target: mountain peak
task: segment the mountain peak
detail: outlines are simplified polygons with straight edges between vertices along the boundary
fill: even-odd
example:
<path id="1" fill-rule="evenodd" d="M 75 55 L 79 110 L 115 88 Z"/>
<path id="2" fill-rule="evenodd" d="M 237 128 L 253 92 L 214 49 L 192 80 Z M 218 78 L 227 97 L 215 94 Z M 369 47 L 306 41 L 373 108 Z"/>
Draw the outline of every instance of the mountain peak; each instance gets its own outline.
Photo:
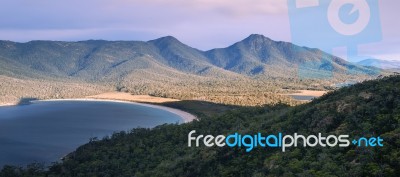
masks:
<path id="1" fill-rule="evenodd" d="M 252 38 L 266 38 L 264 35 L 260 34 L 250 34 L 249 37 Z"/>
<path id="2" fill-rule="evenodd" d="M 179 42 L 180 44 L 180 41 L 174 37 L 172 36 L 168 36 L 170 35 L 167 36 L 158 38 L 158 39 L 151 40 L 151 41 L 162 42 Z"/>
<path id="3" fill-rule="evenodd" d="M 149 42 L 155 44 L 157 46 L 165 47 L 168 46 L 179 46 L 186 45 L 184 44 L 174 37 L 172 36 L 166 36 L 164 37 L 163 37 L 156 39 L 148 41 Z"/>
<path id="4" fill-rule="evenodd" d="M 256 45 L 258 46 L 273 45 L 274 42 L 276 42 L 265 36 L 260 34 L 252 34 L 240 42 L 244 42 L 247 46 L 252 46 Z"/>
<path id="5" fill-rule="evenodd" d="M 253 40 L 251 41 L 256 40 L 264 40 L 262 41 L 267 40 L 272 41 L 271 39 L 261 34 L 252 34 L 246 38 L 244 39 L 247 40 Z"/>

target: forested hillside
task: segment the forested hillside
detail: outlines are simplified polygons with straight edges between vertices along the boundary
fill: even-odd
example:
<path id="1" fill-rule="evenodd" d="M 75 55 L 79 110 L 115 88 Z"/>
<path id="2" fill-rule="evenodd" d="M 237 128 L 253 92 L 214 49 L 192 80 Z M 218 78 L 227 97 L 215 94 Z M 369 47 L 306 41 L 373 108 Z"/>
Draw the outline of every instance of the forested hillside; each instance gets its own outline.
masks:
<path id="1" fill-rule="evenodd" d="M 218 116 L 214 114 L 200 114 L 200 120 L 180 125 L 162 125 L 152 129 L 134 129 L 130 132 L 120 132 L 99 141 L 93 141 L 79 148 L 74 152 L 68 155 L 62 163 L 51 166 L 48 171 L 43 172 L 38 166 L 32 166 L 27 170 L 8 166 L 3 169 L 0 176 L 12 175 L 31 176 L 175 176 L 320 176 L 400 176 L 400 80 L 400 76 L 394 76 L 361 83 L 332 92 L 307 104 L 291 107 L 280 104 L 273 106 L 238 108 L 233 109 Z M 345 148 L 335 147 L 331 148 L 313 147 L 305 147 L 291 148 L 284 152 L 279 149 L 269 148 L 256 148 L 249 153 L 245 152 L 245 148 L 227 148 L 187 147 L 187 135 L 192 130 L 196 130 L 198 134 L 229 134 L 235 132 L 253 134 L 258 132 L 267 133 L 283 132 L 287 134 L 299 133 L 310 135 L 320 132 L 325 135 L 332 134 L 347 134 L 351 137 L 358 136 L 381 136 L 384 140 L 384 147 L 360 147 L 352 146 Z M 185 109 L 185 104 L 179 107 Z"/>

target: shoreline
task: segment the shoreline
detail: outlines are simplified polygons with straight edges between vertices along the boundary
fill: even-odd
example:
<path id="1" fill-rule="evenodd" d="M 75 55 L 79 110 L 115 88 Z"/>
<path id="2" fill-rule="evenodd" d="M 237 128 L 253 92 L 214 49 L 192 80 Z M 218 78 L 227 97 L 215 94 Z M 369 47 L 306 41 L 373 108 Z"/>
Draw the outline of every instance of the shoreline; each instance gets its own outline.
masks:
<path id="1" fill-rule="evenodd" d="M 15 106 L 18 104 L 12 103 L 0 103 L 0 107 L 11 106 Z"/>
<path id="2" fill-rule="evenodd" d="M 96 101 L 105 102 L 124 103 L 131 104 L 148 107 L 152 108 L 159 109 L 166 111 L 179 116 L 182 119 L 183 123 L 188 123 L 198 118 L 192 114 L 189 113 L 178 109 L 165 106 L 152 104 L 148 103 L 141 103 L 137 102 L 120 100 L 108 99 L 87 98 L 72 98 L 70 99 L 54 99 L 36 100 L 32 101 L 32 103 L 37 102 L 56 101 Z M 9 103 L 7 104 L 0 104 L 0 108 L 2 106 L 19 106 L 16 104 Z"/>
<path id="3" fill-rule="evenodd" d="M 296 92 L 291 93 L 283 93 L 280 95 L 287 95 L 304 96 L 309 96 L 318 97 L 322 96 L 330 91 L 325 91 L 309 90 L 292 90 Z"/>

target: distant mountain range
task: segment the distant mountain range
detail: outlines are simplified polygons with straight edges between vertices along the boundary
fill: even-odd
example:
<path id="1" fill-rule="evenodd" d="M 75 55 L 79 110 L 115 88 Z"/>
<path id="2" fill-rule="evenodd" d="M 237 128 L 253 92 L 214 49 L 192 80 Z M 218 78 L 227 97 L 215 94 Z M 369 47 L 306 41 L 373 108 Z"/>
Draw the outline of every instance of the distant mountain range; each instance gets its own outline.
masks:
<path id="1" fill-rule="evenodd" d="M 42 78 L 54 77 L 67 78 L 75 78 L 94 81 L 112 81 L 130 78 L 170 77 L 171 79 L 188 77 L 243 78 L 261 77 L 276 78 L 293 78 L 304 72 L 309 76 L 329 74 L 334 75 L 347 76 L 356 74 L 365 75 L 375 75 L 379 73 L 379 69 L 354 64 L 316 49 L 302 47 L 286 42 L 278 42 L 261 35 L 254 34 L 228 47 L 202 51 L 191 47 L 182 43 L 174 37 L 169 36 L 145 42 L 141 41 L 114 41 L 94 40 L 74 42 L 48 41 L 33 41 L 25 43 L 20 43 L 8 41 L 0 41 L 0 74 L 10 76 Z"/>
<path id="2" fill-rule="evenodd" d="M 371 66 L 383 69 L 399 69 L 400 71 L 400 61 L 394 60 L 390 60 L 372 59 L 367 59 L 357 62 L 358 65 L 367 66 Z"/>

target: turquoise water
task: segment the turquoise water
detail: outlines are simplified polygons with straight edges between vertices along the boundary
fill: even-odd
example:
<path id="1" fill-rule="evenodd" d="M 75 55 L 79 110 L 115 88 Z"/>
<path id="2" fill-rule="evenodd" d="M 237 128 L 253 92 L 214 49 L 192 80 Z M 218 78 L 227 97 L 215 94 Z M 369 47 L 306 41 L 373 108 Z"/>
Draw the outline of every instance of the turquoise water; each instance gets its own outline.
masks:
<path id="1" fill-rule="evenodd" d="M 88 142 L 90 138 L 97 137 L 100 139 L 107 135 L 111 135 L 114 131 L 126 131 L 138 127 L 152 127 L 166 123 L 172 123 L 183 122 L 179 116 L 164 110 L 127 103 L 95 101 L 48 101 L 44 102 L 38 102 L 28 105 L 18 106 L 0 107 L 0 169 L 4 164 L 19 165 L 25 165 L 32 162 L 44 162 L 48 164 L 52 162 L 57 161 L 64 156 L 73 151 L 78 147 Z"/>

